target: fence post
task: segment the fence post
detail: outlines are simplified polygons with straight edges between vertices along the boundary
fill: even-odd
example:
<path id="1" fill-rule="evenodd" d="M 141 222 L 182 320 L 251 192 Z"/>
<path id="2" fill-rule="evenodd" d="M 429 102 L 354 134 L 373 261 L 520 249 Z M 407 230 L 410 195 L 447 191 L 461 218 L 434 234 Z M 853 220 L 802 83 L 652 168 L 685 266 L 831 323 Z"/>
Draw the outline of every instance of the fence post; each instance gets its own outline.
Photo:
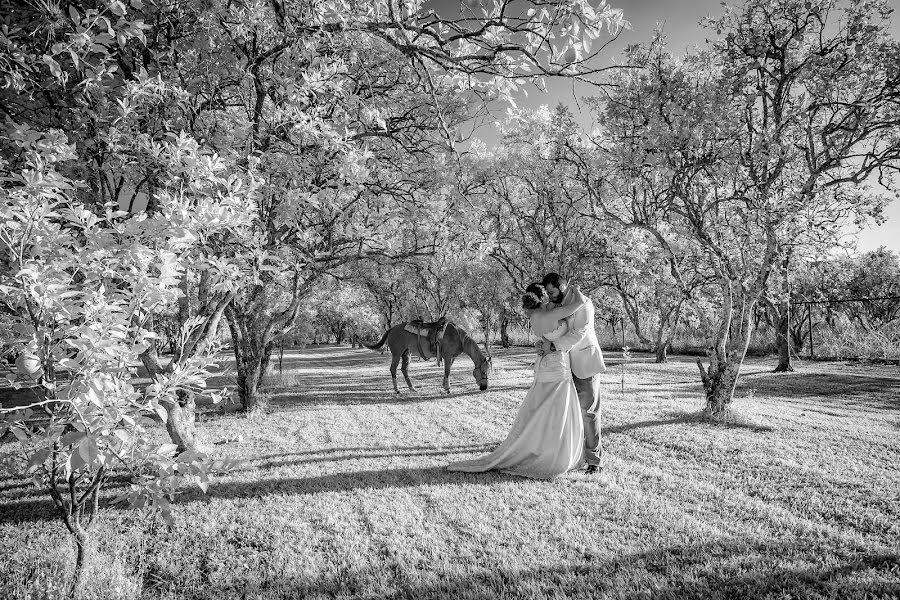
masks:
<path id="1" fill-rule="evenodd" d="M 808 315 L 809 341 L 810 349 L 810 357 L 815 359 L 813 340 L 813 332 L 811 316 L 811 305 L 807 303 Z"/>

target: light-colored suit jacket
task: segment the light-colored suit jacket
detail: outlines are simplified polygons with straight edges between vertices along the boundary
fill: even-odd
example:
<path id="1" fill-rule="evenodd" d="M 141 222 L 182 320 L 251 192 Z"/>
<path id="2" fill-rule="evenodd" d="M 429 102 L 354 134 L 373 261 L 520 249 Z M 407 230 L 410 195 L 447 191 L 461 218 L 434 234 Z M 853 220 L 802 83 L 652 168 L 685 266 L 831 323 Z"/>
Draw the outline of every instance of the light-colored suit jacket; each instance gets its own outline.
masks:
<path id="1" fill-rule="evenodd" d="M 595 310 L 592 302 L 588 297 L 586 304 L 573 315 L 565 319 L 568 326 L 568 332 L 560 338 L 554 341 L 555 347 L 561 351 L 569 351 L 572 371 L 577 378 L 584 379 L 598 374 L 606 369 L 601 349 L 597 339 L 594 324 Z M 571 304 L 574 300 L 574 295 L 570 287 L 560 304 L 564 306 Z"/>

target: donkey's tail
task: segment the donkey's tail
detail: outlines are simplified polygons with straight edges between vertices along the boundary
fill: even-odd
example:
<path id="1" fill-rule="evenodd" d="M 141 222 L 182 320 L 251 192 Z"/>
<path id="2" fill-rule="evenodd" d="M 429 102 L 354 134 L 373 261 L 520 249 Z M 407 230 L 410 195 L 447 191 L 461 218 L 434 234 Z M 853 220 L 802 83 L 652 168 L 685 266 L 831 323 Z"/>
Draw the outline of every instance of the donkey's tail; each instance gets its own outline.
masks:
<path id="1" fill-rule="evenodd" d="M 371 345 L 364 343 L 363 344 L 365 347 L 371 350 L 377 350 L 381 348 L 385 343 L 387 339 L 391 329 L 388 329 L 377 343 L 373 345 Z"/>

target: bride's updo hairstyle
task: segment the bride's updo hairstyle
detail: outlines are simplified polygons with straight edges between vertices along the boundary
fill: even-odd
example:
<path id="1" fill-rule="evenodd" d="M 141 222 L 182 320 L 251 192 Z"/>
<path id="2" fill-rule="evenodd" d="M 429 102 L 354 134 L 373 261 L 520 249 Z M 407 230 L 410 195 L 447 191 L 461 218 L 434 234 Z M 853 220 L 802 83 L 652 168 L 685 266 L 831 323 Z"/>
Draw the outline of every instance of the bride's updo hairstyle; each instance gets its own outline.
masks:
<path id="1" fill-rule="evenodd" d="M 542 305 L 542 300 L 546 293 L 544 286 L 538 283 L 532 283 L 527 287 L 525 292 L 522 297 L 522 307 L 526 310 L 534 310 L 539 309 Z"/>

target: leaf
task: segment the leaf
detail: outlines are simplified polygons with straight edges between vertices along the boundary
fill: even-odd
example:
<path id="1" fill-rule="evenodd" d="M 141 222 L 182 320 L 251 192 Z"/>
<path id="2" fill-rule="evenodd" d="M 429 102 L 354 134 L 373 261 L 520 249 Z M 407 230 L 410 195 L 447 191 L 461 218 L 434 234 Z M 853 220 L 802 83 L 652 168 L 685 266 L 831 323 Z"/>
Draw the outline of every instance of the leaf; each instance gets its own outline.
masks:
<path id="1" fill-rule="evenodd" d="M 81 431 L 73 431 L 67 433 L 60 438 L 59 442 L 60 446 L 64 448 L 77 442 L 84 437 L 85 437 L 85 433 Z"/>
<path id="2" fill-rule="evenodd" d="M 84 460 L 86 465 L 90 465 L 98 461 L 99 457 L 99 451 L 95 439 L 90 437 L 84 437 L 78 445 L 78 453 Z"/>
<path id="3" fill-rule="evenodd" d="M 73 371 L 77 371 L 80 367 L 81 363 L 75 360 L 69 358 L 65 358 L 59 361 L 59 365 L 66 369 Z"/>
<path id="4" fill-rule="evenodd" d="M 177 445 L 169 443 L 167 444 L 163 444 L 156 450 L 157 454 L 166 455 L 170 455 L 177 451 Z"/>
<path id="5" fill-rule="evenodd" d="M 41 465 L 50 457 L 51 451 L 45 448 L 37 451 L 31 456 L 29 460 L 26 468 L 26 472 L 29 472 L 33 469 L 35 469 Z"/>
<path id="6" fill-rule="evenodd" d="M 68 461 L 69 469 L 74 472 L 83 467 L 87 464 L 84 459 L 80 452 L 73 452 L 69 457 Z"/>
<path id="7" fill-rule="evenodd" d="M 61 67 L 57 61 L 49 55 L 43 55 L 42 59 L 45 64 L 47 64 L 50 69 L 52 75 L 57 78 L 61 78 L 62 72 Z"/>

